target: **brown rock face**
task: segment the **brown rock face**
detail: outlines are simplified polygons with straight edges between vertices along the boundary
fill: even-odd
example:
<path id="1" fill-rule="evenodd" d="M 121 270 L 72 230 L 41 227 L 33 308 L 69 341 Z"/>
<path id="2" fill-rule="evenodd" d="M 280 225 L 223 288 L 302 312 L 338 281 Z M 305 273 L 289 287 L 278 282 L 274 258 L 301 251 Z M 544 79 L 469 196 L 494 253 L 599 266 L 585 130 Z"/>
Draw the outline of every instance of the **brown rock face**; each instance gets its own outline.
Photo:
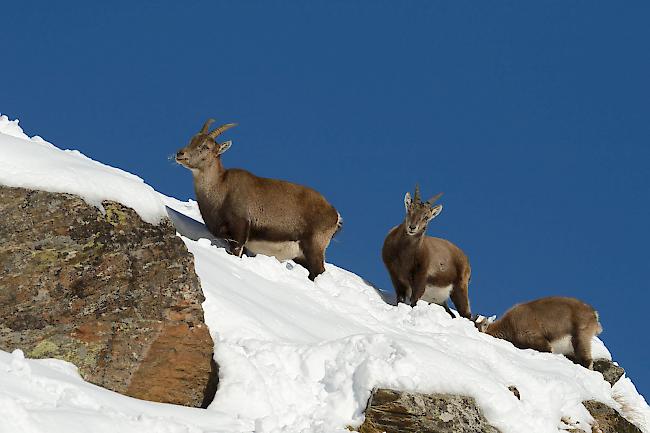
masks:
<path id="1" fill-rule="evenodd" d="M 168 220 L 155 226 L 142 221 L 133 210 L 113 202 L 104 202 L 105 215 L 76 196 L 0 186 L 0 349 L 7 351 L 19 348 L 30 358 L 61 358 L 76 364 L 85 380 L 118 392 L 142 399 L 200 407 L 210 402 L 216 390 L 217 368 L 212 360 L 213 342 L 204 321 L 201 304 L 204 300 L 192 257 Z"/>
<path id="2" fill-rule="evenodd" d="M 594 418 L 595 422 L 592 428 L 592 433 L 641 433 L 640 429 L 628 421 L 621 415 L 617 411 L 602 403 L 590 400 L 583 402 L 583 404 Z"/>
<path id="3" fill-rule="evenodd" d="M 488 424 L 473 398 L 446 394 L 419 394 L 395 391 L 387 389 L 375 389 L 372 394 L 365 413 L 366 419 L 359 429 L 359 433 L 379 433 L 383 432 L 392 433 L 410 432 L 429 433 L 498 433 L 497 429 Z"/>
<path id="4" fill-rule="evenodd" d="M 613 386 L 625 373 L 625 370 L 621 367 L 615 364 L 611 361 L 606 359 L 594 359 L 593 369 L 601 373 L 604 379 Z"/>

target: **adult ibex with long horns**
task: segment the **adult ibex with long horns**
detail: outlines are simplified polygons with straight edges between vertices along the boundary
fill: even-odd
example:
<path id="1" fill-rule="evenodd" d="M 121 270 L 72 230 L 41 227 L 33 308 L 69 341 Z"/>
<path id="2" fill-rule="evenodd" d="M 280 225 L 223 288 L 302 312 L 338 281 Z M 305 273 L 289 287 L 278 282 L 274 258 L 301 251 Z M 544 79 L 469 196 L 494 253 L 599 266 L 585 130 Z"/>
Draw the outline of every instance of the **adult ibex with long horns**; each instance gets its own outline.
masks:
<path id="1" fill-rule="evenodd" d="M 442 196 L 442 192 L 425 202 L 421 202 L 419 188 L 416 184 L 415 194 L 412 200 L 410 193 L 406 193 L 404 200 L 406 215 L 404 222 L 390 230 L 385 240 L 382 251 L 382 257 L 393 283 L 398 302 L 405 302 L 408 297 L 413 307 L 419 299 L 442 305 L 451 316 L 455 317 L 447 305 L 447 298 L 451 298 L 457 310 L 461 316 L 469 319 L 471 315 L 468 296 L 468 288 L 471 272 L 469 260 L 459 247 L 446 240 L 425 235 L 428 223 L 442 211 L 442 205 L 433 205 Z"/>
<path id="2" fill-rule="evenodd" d="M 237 124 L 229 123 L 208 132 L 213 119 L 208 119 L 199 133 L 192 137 L 188 145 L 177 152 L 175 161 L 192 171 L 196 196 L 202 217 L 211 233 L 228 241 L 231 253 L 241 257 L 244 247 L 254 253 L 274 256 L 280 260 L 292 259 L 309 270 L 309 278 L 313 280 L 324 271 L 324 254 L 332 238 L 342 225 L 340 214 L 321 194 L 311 188 L 280 180 L 259 177 L 243 169 L 224 169 L 220 157 L 231 145 L 231 141 L 220 143 L 216 141 L 218 136 Z"/>

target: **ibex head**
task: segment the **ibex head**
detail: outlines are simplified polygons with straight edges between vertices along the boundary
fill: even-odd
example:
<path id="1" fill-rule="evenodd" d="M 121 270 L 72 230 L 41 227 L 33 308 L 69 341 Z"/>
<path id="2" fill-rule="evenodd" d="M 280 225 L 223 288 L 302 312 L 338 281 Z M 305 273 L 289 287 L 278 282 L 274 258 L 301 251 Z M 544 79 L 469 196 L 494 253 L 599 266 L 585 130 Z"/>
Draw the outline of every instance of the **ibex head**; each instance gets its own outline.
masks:
<path id="1" fill-rule="evenodd" d="M 220 126 L 209 133 L 209 128 L 215 119 L 208 119 L 204 124 L 201 130 L 197 134 L 193 136 L 188 145 L 178 151 L 175 158 L 176 162 L 191 170 L 200 170 L 208 164 L 212 163 L 231 146 L 232 142 L 228 141 L 219 144 L 216 139 L 220 134 L 235 126 L 235 123 L 230 123 Z"/>
<path id="2" fill-rule="evenodd" d="M 486 333 L 490 325 L 495 322 L 496 318 L 496 316 L 487 317 L 479 315 L 478 315 L 472 319 L 476 328 L 482 333 Z"/>
<path id="3" fill-rule="evenodd" d="M 442 195 L 442 192 L 423 203 L 420 198 L 419 185 L 416 186 L 413 200 L 409 192 L 406 193 L 404 200 L 406 211 L 406 216 L 404 224 L 406 233 L 411 236 L 420 235 L 425 232 L 429 221 L 436 217 L 442 210 L 442 205 L 432 206 Z"/>

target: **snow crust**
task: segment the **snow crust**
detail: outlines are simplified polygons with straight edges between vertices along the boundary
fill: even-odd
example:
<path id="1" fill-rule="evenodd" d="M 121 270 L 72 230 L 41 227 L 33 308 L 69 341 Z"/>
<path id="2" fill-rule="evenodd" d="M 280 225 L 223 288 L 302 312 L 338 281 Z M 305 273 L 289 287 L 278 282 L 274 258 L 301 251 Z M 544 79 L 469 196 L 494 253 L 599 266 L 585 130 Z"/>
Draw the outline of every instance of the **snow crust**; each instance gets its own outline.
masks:
<path id="1" fill-rule="evenodd" d="M 474 397 L 490 423 L 505 433 L 524 432 L 556 432 L 579 426 L 589 432 L 592 418 L 580 402 L 594 399 L 618 409 L 646 433 L 650 433 L 650 408 L 629 379 L 623 378 L 613 388 L 597 373 L 578 366 L 559 355 L 516 349 L 509 343 L 477 332 L 470 321 L 450 318 L 441 307 L 420 302 L 416 307 L 387 305 L 378 292 L 357 275 L 329 263 L 314 283 L 307 279 L 307 271 L 291 262 L 283 263 L 266 256 L 235 258 L 205 239 L 182 238 L 193 255 L 205 296 L 205 317 L 215 343 L 215 358 L 220 366 L 220 383 L 216 398 L 207 410 L 140 401 L 83 382 L 73 365 L 58 360 L 25 360 L 21 351 L 0 352 L 0 432 L 120 432 L 124 433 L 267 432 L 347 432 L 346 426 L 359 426 L 372 387 L 430 393 L 455 393 Z M 63 151 L 37 137 L 27 138 L 16 122 L 0 116 L 0 184 L 77 194 L 98 207 L 103 199 L 115 200 L 133 208 L 147 221 L 156 222 L 165 216 L 165 205 L 200 222 L 196 201 L 183 202 L 158 193 L 136 176 L 96 162 L 75 151 Z M 611 358 L 604 344 L 594 339 L 595 356 Z M 507 388 L 512 384 L 520 390 L 520 401 Z"/>

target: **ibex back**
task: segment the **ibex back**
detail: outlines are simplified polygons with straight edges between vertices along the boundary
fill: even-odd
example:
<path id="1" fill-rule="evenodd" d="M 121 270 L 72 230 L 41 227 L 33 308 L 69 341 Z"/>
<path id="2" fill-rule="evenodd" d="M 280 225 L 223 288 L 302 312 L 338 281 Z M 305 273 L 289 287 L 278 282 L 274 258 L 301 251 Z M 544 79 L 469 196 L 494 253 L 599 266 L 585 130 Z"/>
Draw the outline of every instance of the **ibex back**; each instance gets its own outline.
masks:
<path id="1" fill-rule="evenodd" d="M 447 300 L 450 296 L 461 317 L 470 318 L 471 314 L 468 296 L 468 288 L 471 272 L 469 260 L 459 247 L 446 240 L 425 235 L 428 223 L 442 211 L 442 205 L 432 206 L 442 193 L 424 203 L 420 199 L 419 189 L 416 185 L 414 198 L 407 192 L 404 200 L 406 211 L 405 221 L 391 230 L 385 240 L 382 251 L 382 257 L 393 283 L 397 297 L 397 302 L 405 302 L 408 297 L 412 306 L 420 299 L 441 305 L 454 318 L 453 314 L 447 305 Z"/>
<path id="2" fill-rule="evenodd" d="M 311 188 L 280 180 L 258 177 L 247 171 L 239 169 L 224 169 L 220 156 L 231 146 L 231 142 L 218 143 L 215 138 L 236 124 L 226 124 L 209 133 L 209 128 L 213 120 L 209 119 L 186 147 L 178 151 L 175 161 L 192 171 L 198 205 L 207 227 L 214 235 L 228 240 L 231 254 L 241 256 L 244 247 L 255 253 L 275 256 L 280 260 L 292 259 L 307 268 L 311 281 L 324 271 L 324 259 L 325 251 L 334 235 L 341 228 L 342 220 L 335 208 L 319 193 Z"/>

